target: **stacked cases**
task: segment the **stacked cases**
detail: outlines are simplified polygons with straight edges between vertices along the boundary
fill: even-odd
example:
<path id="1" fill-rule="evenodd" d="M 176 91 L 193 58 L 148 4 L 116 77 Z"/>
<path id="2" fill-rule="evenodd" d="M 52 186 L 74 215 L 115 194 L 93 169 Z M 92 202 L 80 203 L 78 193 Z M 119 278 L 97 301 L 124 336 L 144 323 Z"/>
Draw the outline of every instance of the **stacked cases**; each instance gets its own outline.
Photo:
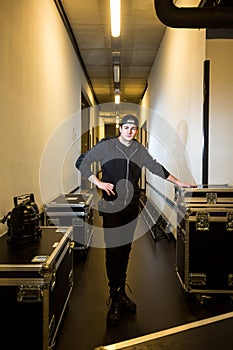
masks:
<path id="1" fill-rule="evenodd" d="M 80 193 L 76 194 L 61 194 L 50 202 L 44 205 L 45 215 L 45 225 L 66 226 L 73 226 L 73 239 L 75 243 L 74 249 L 82 250 L 86 250 L 90 245 L 91 240 L 93 232 L 93 210 L 92 208 L 93 194 L 87 193 Z"/>
<path id="2" fill-rule="evenodd" d="M 196 188 L 176 188 L 177 217 L 178 222 L 177 231 L 176 266 L 177 273 L 184 290 L 190 293 L 197 293 L 207 294 L 222 293 L 233 294 L 233 256 L 232 252 L 233 242 L 233 187 L 228 185 L 201 185 Z"/>
<path id="3" fill-rule="evenodd" d="M 0 293 L 1 325 L 1 342 L 7 349 L 42 350 L 53 349 L 56 342 L 59 328 L 69 300 L 73 285 L 73 252 L 71 239 L 72 233 L 72 228 L 42 227 L 40 239 L 22 244 L 11 243 L 7 238 L 7 233 L 0 238 Z"/>

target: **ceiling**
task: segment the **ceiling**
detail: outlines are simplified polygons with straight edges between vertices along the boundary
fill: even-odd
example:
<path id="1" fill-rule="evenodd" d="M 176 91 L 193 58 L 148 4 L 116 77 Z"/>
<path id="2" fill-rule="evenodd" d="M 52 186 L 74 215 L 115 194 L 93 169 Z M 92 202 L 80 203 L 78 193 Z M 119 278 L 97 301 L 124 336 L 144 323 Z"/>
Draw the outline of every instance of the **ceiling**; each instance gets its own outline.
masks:
<path id="1" fill-rule="evenodd" d="M 165 31 L 166 25 L 159 20 L 156 14 L 154 0 L 123 0 L 121 6 L 121 37 L 112 39 L 110 31 L 110 17 L 109 0 L 54 0 L 62 17 L 75 49 L 77 53 L 96 100 L 96 104 L 100 104 L 114 102 L 114 90 L 116 86 L 113 81 L 113 71 L 112 67 L 114 60 L 119 60 L 121 71 L 121 80 L 117 87 L 120 88 L 121 102 L 139 104 L 147 86 L 147 80 L 155 58 L 157 54 Z M 200 7 L 225 6 L 232 6 L 232 0 L 200 0 Z M 172 0 L 170 0 L 171 6 L 175 6 Z M 190 14 L 190 19 L 194 17 Z M 165 1 L 169 4 L 169 0 Z M 159 1 L 155 2 L 163 4 Z"/>
<path id="2" fill-rule="evenodd" d="M 110 17 L 109 0 L 60 0 L 66 14 L 79 50 L 81 57 L 95 94 L 97 103 L 100 104 L 110 102 L 114 102 L 114 87 L 112 67 L 113 59 L 113 53 L 118 52 L 120 56 L 121 77 L 120 88 L 121 101 L 125 102 L 138 104 L 145 90 L 149 74 L 154 60 L 157 53 L 164 33 L 165 27 L 157 18 L 155 13 L 153 0 L 123 0 L 121 7 L 121 34 L 120 38 L 111 38 L 110 27 Z"/>

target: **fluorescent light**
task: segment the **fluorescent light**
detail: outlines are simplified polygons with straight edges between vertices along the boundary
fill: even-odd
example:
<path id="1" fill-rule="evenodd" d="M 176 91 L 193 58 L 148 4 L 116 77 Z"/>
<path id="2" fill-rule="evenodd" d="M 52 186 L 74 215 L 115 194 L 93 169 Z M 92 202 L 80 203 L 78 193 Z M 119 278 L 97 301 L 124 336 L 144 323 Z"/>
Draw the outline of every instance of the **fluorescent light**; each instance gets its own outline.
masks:
<path id="1" fill-rule="evenodd" d="M 113 65 L 113 75 L 114 81 L 115 83 L 119 83 L 120 81 L 120 66 L 118 65 Z"/>
<path id="2" fill-rule="evenodd" d="M 120 102 L 120 94 L 115 94 L 115 104 L 119 104 Z"/>
<path id="3" fill-rule="evenodd" d="M 111 20 L 111 32 L 113 37 L 119 37 L 120 35 L 120 20 L 121 4 L 121 0 L 110 0 L 110 4 Z"/>
<path id="4" fill-rule="evenodd" d="M 119 127 L 119 124 L 120 120 L 119 115 L 116 115 L 116 129 L 120 128 Z"/>

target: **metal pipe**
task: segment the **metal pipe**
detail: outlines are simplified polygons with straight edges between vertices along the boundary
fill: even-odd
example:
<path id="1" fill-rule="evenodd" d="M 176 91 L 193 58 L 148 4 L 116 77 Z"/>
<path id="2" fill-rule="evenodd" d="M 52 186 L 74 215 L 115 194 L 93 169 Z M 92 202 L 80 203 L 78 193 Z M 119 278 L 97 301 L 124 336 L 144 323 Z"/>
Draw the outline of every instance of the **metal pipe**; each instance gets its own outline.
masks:
<path id="1" fill-rule="evenodd" d="M 208 184 L 209 164 L 209 92 L 210 86 L 209 88 L 210 80 L 210 62 L 211 61 L 207 60 L 204 63 L 204 80 L 203 85 L 204 83 L 203 90 L 204 101 L 203 106 L 203 133 L 202 152 L 202 184 Z"/>
<path id="2" fill-rule="evenodd" d="M 179 28 L 229 28 L 233 28 L 233 7 L 222 7 L 218 6 L 209 8 L 191 7 L 177 7 L 173 2 L 173 0 L 154 0 L 155 11 L 160 21 L 164 24 L 170 27 Z"/>

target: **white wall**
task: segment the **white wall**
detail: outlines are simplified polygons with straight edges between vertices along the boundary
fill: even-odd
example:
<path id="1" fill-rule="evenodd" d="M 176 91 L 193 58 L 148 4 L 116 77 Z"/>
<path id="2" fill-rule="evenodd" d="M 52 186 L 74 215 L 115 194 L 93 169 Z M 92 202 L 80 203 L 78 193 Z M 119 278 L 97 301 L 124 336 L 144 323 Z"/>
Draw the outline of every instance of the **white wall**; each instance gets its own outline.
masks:
<path id="1" fill-rule="evenodd" d="M 43 200 L 49 200 L 60 192 L 62 188 L 67 191 L 72 189 L 78 185 L 78 176 L 74 166 L 74 159 L 80 149 L 80 122 L 81 90 L 88 90 L 88 86 L 77 58 L 63 24 L 53 1 L 47 0 L 0 0 L 0 44 L 1 48 L 0 63 L 0 108 L 1 112 L 0 149 L 1 168 L 0 175 L 0 218 L 13 208 L 13 196 L 33 192 L 37 202 L 40 206 Z M 0 225 L 0 233 L 5 229 L 4 225 Z M 86 91 L 89 97 L 93 101 L 90 91 Z M 41 194 L 40 180 L 44 187 Z"/>
<path id="2" fill-rule="evenodd" d="M 151 72 L 148 83 L 147 102 L 148 106 L 160 119 L 160 123 L 164 120 L 164 127 L 171 128 L 170 132 L 166 134 L 166 128 L 163 132 L 163 143 L 169 145 L 169 148 L 174 150 L 172 155 L 177 163 L 184 154 L 178 153 L 176 148 L 179 140 L 183 142 L 183 147 L 182 151 L 187 152 L 187 156 L 191 162 L 191 169 L 185 169 L 177 164 L 177 170 L 168 160 L 166 155 L 160 154 L 159 156 L 161 160 L 171 171 L 175 171 L 175 175 L 185 181 L 191 181 L 193 178 L 198 184 L 201 180 L 201 160 L 202 152 L 201 148 L 202 132 L 203 75 L 203 64 L 205 57 L 205 31 L 192 29 L 175 29 L 167 28 L 157 57 Z M 150 131 L 151 127 L 154 133 L 161 137 L 160 125 L 154 122 L 153 116 L 150 120 Z"/>
<path id="3" fill-rule="evenodd" d="M 233 59 L 233 39 L 209 39 L 206 44 L 207 50 L 206 57 L 210 62 L 210 98 L 209 121 L 209 183 L 216 184 L 223 184 L 228 183 L 233 184 L 233 139 L 232 135 L 233 125 L 233 100 L 232 96 L 233 82 L 233 67 L 232 63 Z"/>
<path id="4" fill-rule="evenodd" d="M 148 110 L 145 114 L 149 119 L 149 152 L 164 165 L 171 173 L 183 181 L 201 183 L 202 165 L 202 120 L 203 98 L 203 65 L 205 58 L 205 30 L 187 29 L 177 29 L 167 28 L 161 44 L 160 49 L 153 66 L 148 81 L 148 88 L 143 100 L 143 107 Z M 148 181 L 155 187 L 171 199 L 174 200 L 174 190 L 173 186 L 167 182 L 162 181 L 155 176 L 148 173 Z M 170 208 L 164 207 L 164 203 L 155 193 L 152 189 L 148 188 L 149 195 L 159 206 L 164 212 L 168 218 L 172 215 Z"/>
<path id="5" fill-rule="evenodd" d="M 233 57 L 233 39 L 215 39 L 205 40 L 205 30 L 189 29 L 175 29 L 167 28 L 159 51 L 150 74 L 147 91 L 142 102 L 143 109 L 142 120 L 149 119 L 149 150 L 166 168 L 183 181 L 193 181 L 198 184 L 202 184 L 202 139 L 203 117 L 203 67 L 205 59 L 210 60 L 210 78 L 209 129 L 209 184 L 215 184 L 233 183 L 233 156 L 232 152 L 233 144 L 232 132 L 233 128 L 233 101 L 232 97 L 233 71 L 232 61 Z M 174 200 L 174 190 L 173 186 L 148 173 L 147 178 L 148 182 L 171 199 Z M 148 187 L 148 194 L 159 207 L 170 221 L 175 224 L 175 218 L 170 207 L 165 204 L 152 188 Z"/>

